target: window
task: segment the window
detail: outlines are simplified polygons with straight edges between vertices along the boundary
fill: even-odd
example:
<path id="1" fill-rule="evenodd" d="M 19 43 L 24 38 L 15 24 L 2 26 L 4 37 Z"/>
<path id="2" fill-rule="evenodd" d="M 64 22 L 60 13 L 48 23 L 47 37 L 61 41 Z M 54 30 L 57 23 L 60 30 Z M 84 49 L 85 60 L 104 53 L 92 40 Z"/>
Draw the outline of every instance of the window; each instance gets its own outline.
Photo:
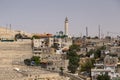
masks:
<path id="1" fill-rule="evenodd" d="M 38 50 L 41 51 L 41 49 Z"/>
<path id="2" fill-rule="evenodd" d="M 113 59 L 113 64 L 115 62 Z"/>
<path id="3" fill-rule="evenodd" d="M 107 59 L 105 62 L 108 63 Z"/>
<path id="4" fill-rule="evenodd" d="M 52 68 L 52 70 L 55 70 L 55 68 Z"/>

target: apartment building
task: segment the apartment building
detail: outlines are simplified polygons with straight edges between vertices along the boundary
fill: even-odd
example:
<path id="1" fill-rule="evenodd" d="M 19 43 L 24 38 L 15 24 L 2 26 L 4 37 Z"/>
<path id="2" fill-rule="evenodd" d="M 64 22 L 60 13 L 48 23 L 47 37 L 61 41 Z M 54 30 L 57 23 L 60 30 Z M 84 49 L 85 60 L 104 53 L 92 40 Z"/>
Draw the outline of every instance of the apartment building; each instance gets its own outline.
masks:
<path id="1" fill-rule="evenodd" d="M 33 39 L 33 53 L 37 54 L 38 52 L 38 54 L 45 53 L 49 53 L 51 51 L 51 47 L 53 44 L 53 38 L 47 37 L 49 38 L 43 38 L 37 39 Z"/>

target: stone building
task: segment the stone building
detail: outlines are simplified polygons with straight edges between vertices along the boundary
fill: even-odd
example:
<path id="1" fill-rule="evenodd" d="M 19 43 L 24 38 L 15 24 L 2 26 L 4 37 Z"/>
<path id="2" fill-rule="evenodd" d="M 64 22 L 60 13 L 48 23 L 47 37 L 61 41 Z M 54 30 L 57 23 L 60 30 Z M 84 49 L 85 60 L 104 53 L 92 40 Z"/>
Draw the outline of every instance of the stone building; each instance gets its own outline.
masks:
<path id="1" fill-rule="evenodd" d="M 41 62 L 42 67 L 48 69 L 46 70 L 56 71 L 60 71 L 61 66 L 64 70 L 64 71 L 68 71 L 67 66 L 68 68 L 69 60 L 66 59 L 66 54 L 49 54 L 51 53 L 47 54 L 42 54 L 44 53 L 40 54 L 34 54 L 34 56 L 40 56 Z"/>
<path id="2" fill-rule="evenodd" d="M 106 56 L 104 59 L 104 65 L 105 67 L 112 66 L 117 66 L 118 61 L 118 57 L 115 57 L 107 55 Z"/>
<path id="3" fill-rule="evenodd" d="M 67 37 L 65 38 L 54 38 L 54 44 L 58 45 L 58 49 L 65 49 L 65 48 L 69 49 L 69 46 L 73 45 L 72 44 L 72 39 Z"/>
<path id="4" fill-rule="evenodd" d="M 51 49 L 51 47 L 52 47 L 54 42 L 54 38 L 46 36 L 43 37 L 39 38 L 41 39 L 33 39 L 32 43 L 33 41 L 33 53 L 37 54 L 36 53 L 42 54 L 40 53 L 50 53 Z"/>
<path id="5" fill-rule="evenodd" d="M 110 50 L 111 54 L 114 54 L 118 56 L 119 58 L 120 56 L 120 46 L 113 46 L 115 47 L 111 47 Z"/>
<path id="6" fill-rule="evenodd" d="M 92 80 L 98 80 L 96 79 L 98 75 L 105 74 L 106 73 L 111 77 L 109 78 L 113 79 L 117 77 L 120 77 L 119 72 L 118 74 L 117 68 L 118 58 L 116 57 L 111 56 L 107 55 L 106 56 L 104 59 L 104 63 L 96 63 L 95 66 L 96 66 L 95 69 L 91 69 L 91 72 Z"/>

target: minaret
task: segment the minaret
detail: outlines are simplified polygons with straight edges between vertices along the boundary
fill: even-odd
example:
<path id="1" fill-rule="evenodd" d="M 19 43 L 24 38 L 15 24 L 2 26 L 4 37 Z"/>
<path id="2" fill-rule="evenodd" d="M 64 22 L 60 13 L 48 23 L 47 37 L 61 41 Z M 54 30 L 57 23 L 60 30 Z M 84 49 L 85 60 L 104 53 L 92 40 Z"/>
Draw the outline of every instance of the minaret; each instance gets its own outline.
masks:
<path id="1" fill-rule="evenodd" d="M 98 34 L 99 40 L 101 37 L 101 33 L 100 26 L 99 24 L 98 29 L 99 33 Z"/>
<path id="2" fill-rule="evenodd" d="M 86 37 L 88 37 L 88 27 L 86 27 Z"/>
<path id="3" fill-rule="evenodd" d="M 68 35 L 68 18 L 66 16 L 65 21 L 65 30 L 64 31 L 65 35 L 69 36 Z"/>

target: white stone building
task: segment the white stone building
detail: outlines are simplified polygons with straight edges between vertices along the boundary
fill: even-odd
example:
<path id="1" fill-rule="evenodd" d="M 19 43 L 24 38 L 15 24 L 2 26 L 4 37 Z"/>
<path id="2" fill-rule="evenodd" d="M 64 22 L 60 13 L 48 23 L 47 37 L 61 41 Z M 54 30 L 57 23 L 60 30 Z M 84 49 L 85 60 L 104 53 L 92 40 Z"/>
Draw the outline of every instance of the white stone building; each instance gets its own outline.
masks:
<path id="1" fill-rule="evenodd" d="M 112 79 L 116 77 L 120 77 L 120 75 L 117 71 L 117 67 L 118 59 L 117 57 L 114 57 L 107 55 L 106 56 L 104 59 L 104 63 L 103 64 L 101 63 L 94 65 L 96 66 L 95 69 L 91 69 L 91 72 L 92 80 L 98 80 L 96 78 L 98 77 L 96 76 L 103 74 L 108 73 L 108 74 L 110 77 Z"/>

